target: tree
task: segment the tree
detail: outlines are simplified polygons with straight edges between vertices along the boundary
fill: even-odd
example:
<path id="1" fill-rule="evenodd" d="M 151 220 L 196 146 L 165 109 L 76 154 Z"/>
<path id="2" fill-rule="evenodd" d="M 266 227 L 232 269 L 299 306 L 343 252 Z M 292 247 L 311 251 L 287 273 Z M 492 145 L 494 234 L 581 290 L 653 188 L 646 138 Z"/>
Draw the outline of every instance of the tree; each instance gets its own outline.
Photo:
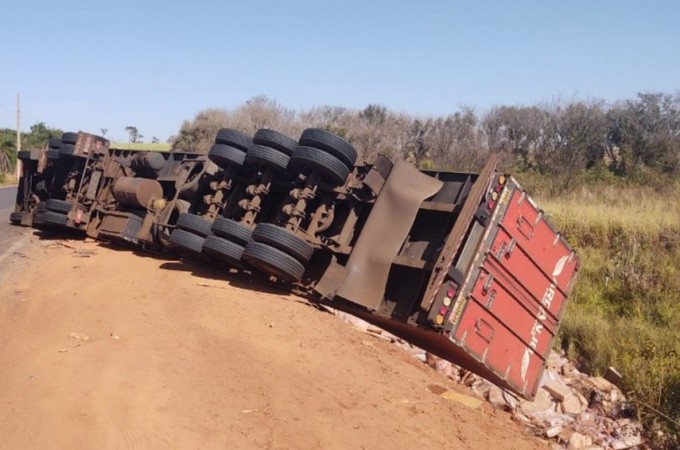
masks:
<path id="1" fill-rule="evenodd" d="M 0 130 L 3 133 L 0 133 L 0 174 L 2 174 L 11 172 L 16 160 L 16 148 L 15 139 L 12 139 L 11 135 L 4 133 L 5 130 Z M 6 131 L 13 132 L 13 130 L 8 130 Z"/>
<path id="2" fill-rule="evenodd" d="M 680 95 L 673 96 L 659 93 L 639 93 L 637 99 L 617 103 L 610 108 L 606 115 L 607 124 L 606 143 L 612 168 L 620 175 L 628 175 L 634 167 L 645 167 L 659 172 L 672 173 L 680 173 Z"/>
<path id="3" fill-rule="evenodd" d="M 133 143 L 137 142 L 139 136 L 139 132 L 136 126 L 127 126 L 125 129 L 126 133 L 127 131 L 129 135 L 129 143 Z"/>
<path id="4" fill-rule="evenodd" d="M 229 122 L 230 116 L 227 111 L 220 109 L 207 109 L 199 112 L 194 120 L 185 120 L 182 124 L 180 129 L 178 135 L 172 138 L 172 150 L 177 151 L 188 152 L 207 153 L 213 143 L 220 128 L 226 127 Z"/>
<path id="5" fill-rule="evenodd" d="M 155 144 L 159 143 L 160 141 L 156 136 L 152 136 L 152 143 Z"/>
<path id="6" fill-rule="evenodd" d="M 577 176 L 603 162 L 606 150 L 605 140 L 606 132 L 606 122 L 602 101 L 595 101 L 585 102 L 579 101 L 561 105 L 557 104 L 550 109 L 546 109 L 547 117 L 545 124 L 545 138 L 542 146 L 536 151 L 536 167 L 542 174 L 549 174 L 553 191 L 563 190 L 569 188 Z"/>
<path id="7" fill-rule="evenodd" d="M 379 124 L 383 123 L 386 119 L 388 114 L 387 108 L 385 106 L 374 104 L 369 104 L 366 108 L 359 113 L 359 117 L 367 121 L 371 124 Z"/>
<path id="8" fill-rule="evenodd" d="M 37 122 L 30 127 L 30 132 L 21 132 L 22 149 L 44 148 L 51 137 L 58 137 L 62 135 L 62 131 L 58 129 L 48 127 L 42 122 Z M 15 166 L 16 160 L 16 130 L 4 128 L 0 130 L 0 173 L 11 172 Z"/>
<path id="9" fill-rule="evenodd" d="M 30 133 L 22 133 L 22 147 L 27 149 L 44 147 L 50 137 L 57 136 L 62 133 L 58 130 L 51 129 L 42 122 L 37 122 L 30 127 Z"/>
<path id="10" fill-rule="evenodd" d="M 493 108 L 484 118 L 482 123 L 485 133 L 489 150 L 493 152 L 500 152 L 508 155 L 524 169 L 533 168 L 536 164 L 536 152 L 543 146 L 545 142 L 549 118 L 548 112 L 544 109 L 537 106 L 528 107 L 502 106 Z"/>

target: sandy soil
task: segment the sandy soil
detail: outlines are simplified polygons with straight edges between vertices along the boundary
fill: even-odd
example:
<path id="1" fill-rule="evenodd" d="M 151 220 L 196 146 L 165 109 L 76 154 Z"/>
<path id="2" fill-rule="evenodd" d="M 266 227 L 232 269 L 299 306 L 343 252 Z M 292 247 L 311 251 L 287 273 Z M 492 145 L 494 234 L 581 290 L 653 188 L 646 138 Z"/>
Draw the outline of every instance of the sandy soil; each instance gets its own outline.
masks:
<path id="1" fill-rule="evenodd" d="M 475 410 L 436 395 L 443 388 L 464 391 L 398 348 L 353 329 L 330 314 L 319 311 L 300 298 L 256 286 L 243 279 L 183 263 L 79 241 L 41 240 L 34 236 L 22 252 L 4 265 L 0 294 L 0 447 L 13 449 L 222 448 L 380 449 L 446 448 L 467 449 L 545 449 L 547 444 L 531 436 L 505 413 L 485 404 Z"/>

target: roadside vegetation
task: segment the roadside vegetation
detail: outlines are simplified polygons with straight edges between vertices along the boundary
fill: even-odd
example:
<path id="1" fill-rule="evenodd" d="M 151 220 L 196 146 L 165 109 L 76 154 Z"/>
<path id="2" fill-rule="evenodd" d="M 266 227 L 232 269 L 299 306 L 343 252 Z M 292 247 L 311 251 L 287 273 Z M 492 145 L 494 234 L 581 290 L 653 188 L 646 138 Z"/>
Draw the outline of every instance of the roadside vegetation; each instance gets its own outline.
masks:
<path id="1" fill-rule="evenodd" d="M 546 210 L 552 221 L 575 247 L 582 260 L 581 270 L 563 321 L 557 345 L 588 372 L 602 375 L 610 365 L 622 374 L 628 396 L 633 401 L 652 438 L 664 441 L 655 432 L 662 431 L 670 447 L 679 444 L 677 438 L 680 426 L 680 183 L 669 181 L 667 187 L 658 190 L 645 186 L 620 186 L 598 183 L 579 186 L 569 193 L 561 196 L 538 196 L 538 203 Z"/>
<path id="2" fill-rule="evenodd" d="M 5 184 L 17 181 L 13 175 L 16 168 L 17 152 L 17 139 L 15 130 L 8 128 L 0 128 L 0 184 Z M 41 122 L 37 122 L 30 127 L 30 132 L 21 132 L 21 144 L 22 150 L 28 150 L 36 148 L 44 148 L 51 137 L 60 137 L 64 132 L 57 128 L 52 128 Z M 172 146 L 168 143 L 162 143 L 155 137 L 148 143 L 143 142 L 144 136 L 139 133 L 137 127 L 129 126 L 124 129 L 129 135 L 129 142 L 123 143 L 111 143 L 112 147 L 124 149 L 132 149 L 156 151 L 168 151 Z M 100 128 L 100 135 L 105 137 L 108 129 L 104 128 Z"/>
<path id="3" fill-rule="evenodd" d="M 0 128 L 0 183 L 6 182 L 13 178 L 8 175 L 13 174 L 16 166 L 17 153 L 16 130 L 7 128 Z M 50 128 L 40 121 L 30 127 L 30 132 L 21 132 L 22 145 L 22 149 L 40 148 L 45 146 L 49 138 L 62 135 L 62 131 L 54 128 Z"/>

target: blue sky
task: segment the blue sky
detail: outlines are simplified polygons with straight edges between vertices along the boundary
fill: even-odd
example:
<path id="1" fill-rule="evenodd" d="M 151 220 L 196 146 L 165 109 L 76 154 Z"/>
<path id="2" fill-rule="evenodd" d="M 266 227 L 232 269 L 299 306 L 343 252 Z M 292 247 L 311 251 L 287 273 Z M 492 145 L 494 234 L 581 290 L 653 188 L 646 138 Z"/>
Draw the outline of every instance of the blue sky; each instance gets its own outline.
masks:
<path id="1" fill-rule="evenodd" d="M 499 104 L 529 104 L 556 99 L 602 98 L 609 101 L 634 97 L 638 91 L 680 92 L 680 1 L 575 0 L 571 1 L 356 1 L 221 1 L 35 0 L 4 3 L 0 38 L 0 127 L 14 127 L 16 94 L 22 94 L 23 130 L 38 121 L 63 129 L 96 132 L 106 127 L 110 138 L 126 139 L 125 126 L 134 124 L 149 140 L 152 135 L 164 140 L 179 129 L 181 122 L 207 107 L 232 108 L 257 95 L 265 95 L 292 109 L 328 105 L 362 108 L 372 103 L 421 116 L 448 114 L 464 104 L 482 111 Z"/>

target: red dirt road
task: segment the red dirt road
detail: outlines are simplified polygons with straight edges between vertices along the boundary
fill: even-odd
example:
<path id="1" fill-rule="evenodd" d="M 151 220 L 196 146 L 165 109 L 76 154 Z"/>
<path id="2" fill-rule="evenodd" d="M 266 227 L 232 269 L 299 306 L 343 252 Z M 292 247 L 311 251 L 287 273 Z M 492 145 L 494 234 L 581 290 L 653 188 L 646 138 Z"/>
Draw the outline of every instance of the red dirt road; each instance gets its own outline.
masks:
<path id="1" fill-rule="evenodd" d="M 234 277 L 197 277 L 194 266 L 78 241 L 46 241 L 33 237 L 22 253 L 5 261 L 0 282 L 0 447 L 14 449 L 223 448 L 378 449 L 448 448 L 463 449 L 547 449 L 547 444 L 531 436 L 507 414 L 485 404 L 474 410 L 431 393 L 429 385 L 460 390 L 436 372 L 396 347 L 353 329 L 330 314 L 320 312 L 298 297 L 248 288 L 248 282 Z"/>

